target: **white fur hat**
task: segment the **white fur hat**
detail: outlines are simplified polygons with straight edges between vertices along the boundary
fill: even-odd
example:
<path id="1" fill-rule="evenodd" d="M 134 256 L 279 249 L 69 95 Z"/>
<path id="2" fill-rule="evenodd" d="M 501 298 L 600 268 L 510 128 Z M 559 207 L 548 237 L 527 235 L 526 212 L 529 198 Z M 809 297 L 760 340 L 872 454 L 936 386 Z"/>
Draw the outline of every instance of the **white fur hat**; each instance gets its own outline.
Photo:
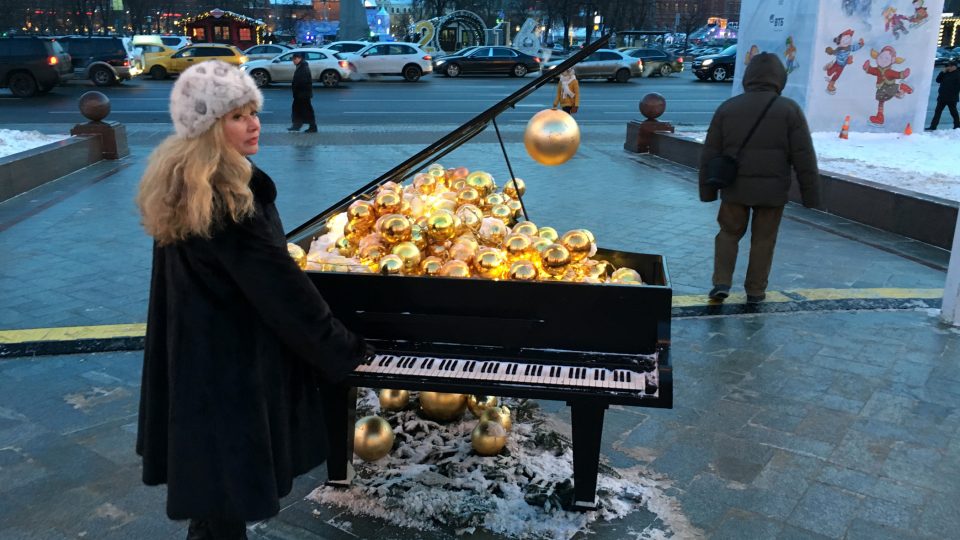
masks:
<path id="1" fill-rule="evenodd" d="M 176 133 L 182 137 L 191 138 L 199 136 L 208 130 L 218 119 L 232 110 L 254 102 L 258 109 L 262 107 L 263 97 L 252 78 L 245 72 L 234 66 L 218 60 L 213 60 L 191 66 L 181 74 L 173 86 L 170 102 L 170 110 Z"/>

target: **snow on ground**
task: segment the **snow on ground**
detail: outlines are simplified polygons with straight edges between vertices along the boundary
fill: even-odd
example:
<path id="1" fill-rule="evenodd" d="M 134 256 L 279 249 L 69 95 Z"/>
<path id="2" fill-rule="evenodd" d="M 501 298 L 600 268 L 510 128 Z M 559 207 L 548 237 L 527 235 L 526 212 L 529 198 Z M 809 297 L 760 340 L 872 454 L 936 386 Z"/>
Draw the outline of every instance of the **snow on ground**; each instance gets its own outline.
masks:
<path id="1" fill-rule="evenodd" d="M 840 139 L 837 132 L 819 132 L 812 134 L 821 170 L 838 173 L 907 190 L 960 202 L 960 130 L 942 129 L 934 132 L 916 132 L 912 135 L 850 132 L 848 140 Z M 703 141 L 706 132 L 678 132 L 677 135 Z"/>
<path id="2" fill-rule="evenodd" d="M 0 129 L 0 158 L 68 138 L 68 135 L 44 135 L 37 131 L 21 131 L 4 129 Z"/>

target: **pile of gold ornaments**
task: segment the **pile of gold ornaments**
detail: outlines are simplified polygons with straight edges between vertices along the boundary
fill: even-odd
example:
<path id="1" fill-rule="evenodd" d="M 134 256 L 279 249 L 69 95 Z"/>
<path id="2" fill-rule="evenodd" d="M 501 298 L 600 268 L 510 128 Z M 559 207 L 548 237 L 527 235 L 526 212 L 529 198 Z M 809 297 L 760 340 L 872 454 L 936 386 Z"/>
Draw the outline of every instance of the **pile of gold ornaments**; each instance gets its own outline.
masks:
<path id="1" fill-rule="evenodd" d="M 464 167 L 445 169 L 441 164 L 432 164 L 426 171 L 415 175 L 411 184 L 404 186 L 387 181 L 367 200 L 359 199 L 350 204 L 347 211 L 328 220 L 328 231 L 323 242 L 315 242 L 305 260 L 297 246 L 290 247 L 291 254 L 301 266 L 322 271 L 367 271 L 391 275 L 430 276 L 526 281 L 548 280 L 586 283 L 643 284 L 640 274 L 631 268 L 614 269 L 608 262 L 591 258 L 596 252 L 596 240 L 587 229 L 573 229 L 561 235 L 552 227 L 541 227 L 531 221 L 518 221 L 523 215 L 519 199 L 527 188 L 520 178 L 509 181 L 499 190 L 492 175 L 483 171 L 470 171 Z"/>

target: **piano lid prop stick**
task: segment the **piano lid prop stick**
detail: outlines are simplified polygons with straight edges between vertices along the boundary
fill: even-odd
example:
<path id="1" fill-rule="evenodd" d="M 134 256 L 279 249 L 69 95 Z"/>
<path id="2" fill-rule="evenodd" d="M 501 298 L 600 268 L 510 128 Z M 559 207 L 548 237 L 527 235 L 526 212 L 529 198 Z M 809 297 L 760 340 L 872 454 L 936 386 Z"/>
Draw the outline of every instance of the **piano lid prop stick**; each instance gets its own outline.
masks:
<path id="1" fill-rule="evenodd" d="M 510 162 L 496 121 L 496 117 L 492 117 L 492 122 L 507 166 L 510 177 L 509 182 L 513 183 L 521 208 L 525 221 L 529 221 L 529 219 L 519 188 L 514 181 L 515 176 Z"/>

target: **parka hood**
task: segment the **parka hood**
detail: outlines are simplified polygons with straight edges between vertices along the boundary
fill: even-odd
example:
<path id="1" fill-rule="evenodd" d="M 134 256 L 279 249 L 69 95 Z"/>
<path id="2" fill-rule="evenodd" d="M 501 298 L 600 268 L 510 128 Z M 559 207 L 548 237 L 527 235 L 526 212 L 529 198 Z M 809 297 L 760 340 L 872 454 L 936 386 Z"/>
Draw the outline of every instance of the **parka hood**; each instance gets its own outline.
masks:
<path id="1" fill-rule="evenodd" d="M 745 91 L 765 91 L 772 90 L 780 94 L 785 87 L 787 76 L 786 70 L 779 57 L 771 53 L 761 53 L 754 56 L 750 61 L 744 73 L 742 83 Z"/>

